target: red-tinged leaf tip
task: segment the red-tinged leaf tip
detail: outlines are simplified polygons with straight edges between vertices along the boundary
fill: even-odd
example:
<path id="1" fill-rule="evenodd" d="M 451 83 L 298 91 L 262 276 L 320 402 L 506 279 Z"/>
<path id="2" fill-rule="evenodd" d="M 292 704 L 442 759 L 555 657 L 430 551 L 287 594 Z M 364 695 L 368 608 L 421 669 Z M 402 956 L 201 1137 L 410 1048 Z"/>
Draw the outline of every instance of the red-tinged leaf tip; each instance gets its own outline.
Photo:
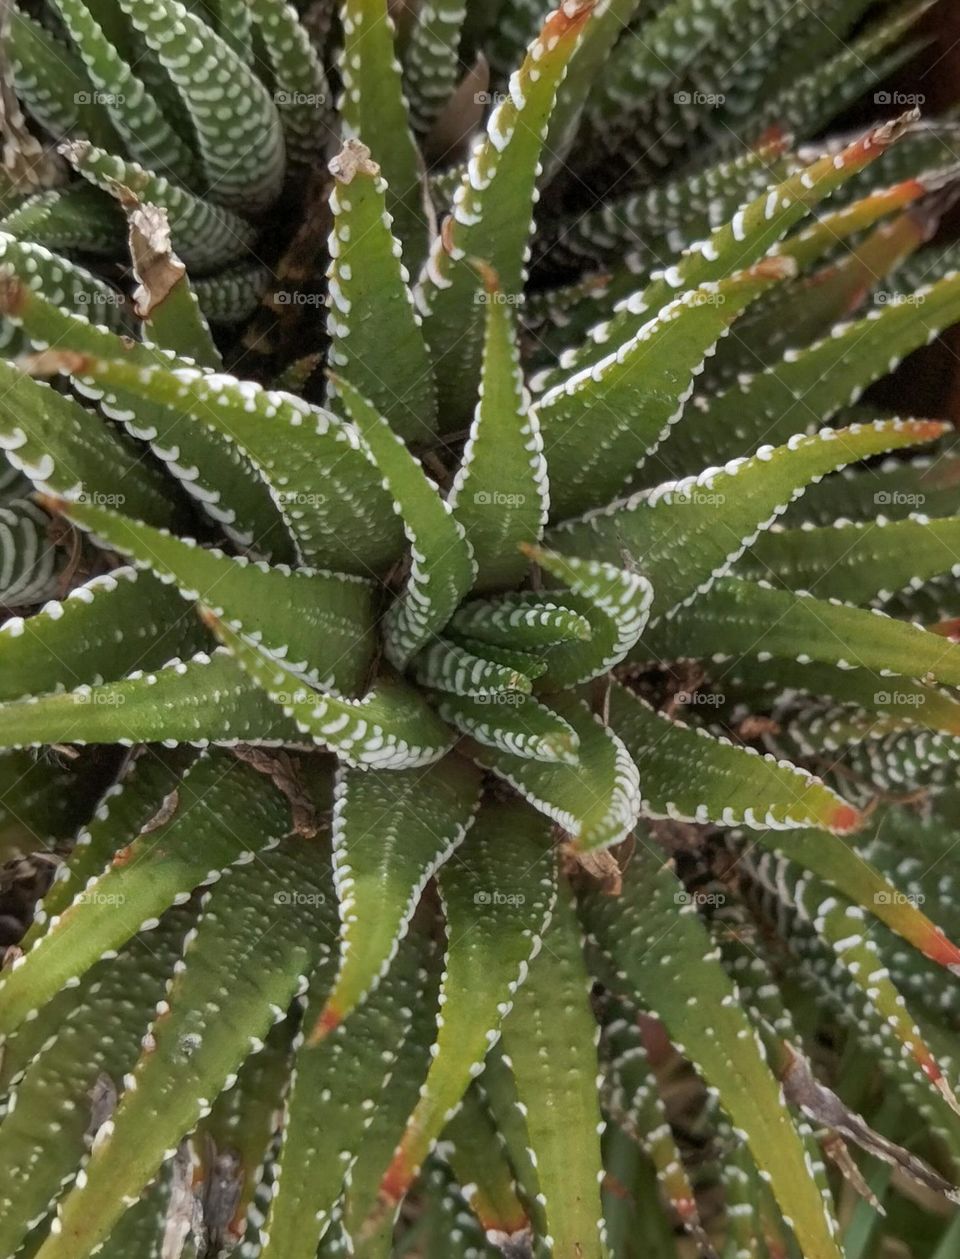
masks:
<path id="1" fill-rule="evenodd" d="M 960 948 L 938 927 L 930 923 L 927 930 L 918 939 L 919 946 L 926 956 L 932 960 L 944 966 L 955 974 L 960 974 Z"/>
<path id="2" fill-rule="evenodd" d="M 782 154 L 787 148 L 789 141 L 789 136 L 780 124 L 771 124 L 757 139 L 752 147 L 753 151 L 760 153 L 765 153 L 772 157 Z"/>
<path id="3" fill-rule="evenodd" d="M 311 1047 L 319 1044 L 343 1022 L 343 1015 L 340 1009 L 332 1003 L 328 1002 L 318 1016 L 310 1033 L 307 1043 Z"/>
<path id="4" fill-rule="evenodd" d="M 18 361 L 18 366 L 31 376 L 42 377 L 62 374 L 79 375 L 87 371 L 94 360 L 91 356 L 72 351 L 47 349 L 43 351 L 22 356 Z"/>
<path id="5" fill-rule="evenodd" d="M 217 636 L 222 626 L 220 618 L 208 607 L 204 605 L 197 605 L 197 613 L 204 626 Z"/>
<path id="6" fill-rule="evenodd" d="M 499 276 L 496 270 L 484 260 L 477 258 L 471 258 L 467 260 L 469 264 L 478 274 L 483 284 L 484 289 L 487 294 L 493 295 L 501 291 L 501 285 Z"/>
<path id="7" fill-rule="evenodd" d="M 797 261 L 789 255 L 772 255 L 761 260 L 741 274 L 745 277 L 757 279 L 783 280 L 795 277 L 798 271 Z"/>
<path id="8" fill-rule="evenodd" d="M 402 1201 L 414 1178 L 414 1172 L 409 1163 L 405 1149 L 402 1144 L 395 1152 L 389 1166 L 382 1179 L 379 1190 L 379 1198 L 382 1204 L 392 1207 Z"/>
<path id="9" fill-rule="evenodd" d="M 71 505 L 67 499 L 58 495 L 43 492 L 35 491 L 32 496 L 34 502 L 53 516 L 67 514 Z"/>
<path id="10" fill-rule="evenodd" d="M 894 119 L 890 120 L 872 129 L 845 148 L 834 160 L 838 168 L 863 165 L 871 161 L 901 137 L 907 129 L 920 118 L 920 111 L 915 108 Z"/>
<path id="11" fill-rule="evenodd" d="M 26 288 L 17 276 L 8 271 L 9 270 L 0 271 L 0 313 L 8 317 L 16 318 L 21 313 L 26 295 Z"/>
<path id="12" fill-rule="evenodd" d="M 834 809 L 830 817 L 829 824 L 830 830 L 840 834 L 845 834 L 857 830 L 862 824 L 864 819 L 862 813 L 852 805 L 845 803 Z"/>
<path id="13" fill-rule="evenodd" d="M 937 440 L 951 430 L 951 426 L 943 421 L 920 419 L 915 420 L 911 419 L 902 421 L 902 428 L 907 432 L 912 434 L 918 442 L 929 442 Z"/>
<path id="14" fill-rule="evenodd" d="M 562 4 L 548 16 L 541 33 L 541 42 L 547 43 L 549 49 L 555 40 L 577 35 L 585 22 L 596 6 L 597 0 L 563 0 Z"/>
<path id="15" fill-rule="evenodd" d="M 939 635 L 946 638 L 952 642 L 960 642 L 960 618 L 953 618 L 928 626 L 928 631 Z"/>

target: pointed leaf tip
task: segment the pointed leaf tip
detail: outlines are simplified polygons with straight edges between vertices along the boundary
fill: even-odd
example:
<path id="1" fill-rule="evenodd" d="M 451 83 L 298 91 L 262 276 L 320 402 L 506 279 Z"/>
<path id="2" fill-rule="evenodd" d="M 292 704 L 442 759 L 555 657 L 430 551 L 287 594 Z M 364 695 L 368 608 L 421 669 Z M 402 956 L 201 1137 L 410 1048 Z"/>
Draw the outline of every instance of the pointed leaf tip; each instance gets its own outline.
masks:
<path id="1" fill-rule="evenodd" d="M 340 183 L 349 185 L 358 174 L 376 178 L 380 173 L 380 165 L 371 159 L 371 150 L 357 138 L 347 138 L 340 152 L 329 161 L 328 166 L 329 173 Z"/>
<path id="2" fill-rule="evenodd" d="M 829 822 L 829 828 L 837 834 L 846 834 L 858 830 L 864 822 L 864 815 L 856 808 L 849 804 L 843 804 L 834 811 Z"/>

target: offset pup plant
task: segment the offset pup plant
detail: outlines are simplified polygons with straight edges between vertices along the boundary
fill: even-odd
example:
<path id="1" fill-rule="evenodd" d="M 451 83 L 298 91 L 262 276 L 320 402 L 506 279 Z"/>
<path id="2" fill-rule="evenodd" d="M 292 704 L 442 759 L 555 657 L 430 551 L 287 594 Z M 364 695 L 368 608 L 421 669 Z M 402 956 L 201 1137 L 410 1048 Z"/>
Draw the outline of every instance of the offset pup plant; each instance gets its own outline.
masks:
<path id="1" fill-rule="evenodd" d="M 960 709 L 958 456 L 940 419 L 886 413 L 865 391 L 960 318 L 954 251 L 929 244 L 957 176 L 958 124 L 922 119 L 877 93 L 877 124 L 860 134 L 827 134 L 829 122 L 917 48 L 924 3 L 566 0 L 552 13 L 533 0 L 422 0 L 394 27 L 383 0 L 289 8 L 280 0 L 52 0 L 4 9 L 0 209 L 0 487 L 2 857 L 8 862 L 0 998 L 0 1254 L 45 1259 L 242 1255 L 250 1259 L 679 1256 L 948 1259 L 958 1244 L 960 954 L 956 862 Z"/>

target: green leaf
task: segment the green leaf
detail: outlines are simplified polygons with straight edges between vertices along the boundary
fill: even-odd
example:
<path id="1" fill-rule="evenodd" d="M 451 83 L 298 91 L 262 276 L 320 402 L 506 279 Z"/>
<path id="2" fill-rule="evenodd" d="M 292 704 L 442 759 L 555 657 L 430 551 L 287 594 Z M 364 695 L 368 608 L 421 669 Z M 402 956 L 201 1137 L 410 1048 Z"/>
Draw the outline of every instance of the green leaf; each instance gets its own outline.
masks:
<path id="1" fill-rule="evenodd" d="M 618 684 L 613 684 L 610 695 L 610 723 L 638 767 L 643 796 L 643 813 L 647 816 L 690 822 L 789 830 L 812 825 L 841 834 L 858 828 L 863 819 L 857 810 L 810 773 L 770 754 L 763 756 L 750 747 L 738 745 L 654 711 L 646 702 Z M 790 835 L 783 842 L 793 845 Z"/>
<path id="2" fill-rule="evenodd" d="M 535 548 L 528 552 L 549 574 L 564 583 L 571 591 L 562 598 L 588 620 L 591 631 L 589 640 L 561 643 L 547 649 L 543 654 L 548 673 L 540 685 L 545 692 L 572 686 L 603 675 L 625 658 L 643 633 L 654 594 L 649 581 L 635 570 L 633 565 L 622 566 Z"/>
<path id="3" fill-rule="evenodd" d="M 524 805 L 490 803 L 483 807 L 456 859 L 442 868 L 439 881 L 447 927 L 447 949 L 440 999 L 442 1014 L 430 1069 L 404 1134 L 381 1183 L 379 1207 L 367 1230 L 398 1206 L 490 1048 L 499 1037 L 501 1023 L 537 949 L 552 909 L 556 890 L 556 874 L 548 826 Z"/>
<path id="4" fill-rule="evenodd" d="M 288 161 L 293 165 L 308 166 L 316 159 L 325 139 L 332 133 L 332 95 L 320 55 L 305 25 L 298 19 L 296 9 L 280 0 L 252 0 L 248 10 L 240 2 L 232 6 L 248 21 L 252 16 L 256 33 L 262 42 L 262 50 L 273 74 L 275 87 L 273 98 L 280 116 Z"/>
<path id="5" fill-rule="evenodd" d="M 477 655 L 455 643 L 437 638 L 415 658 L 413 667 L 417 681 L 423 686 L 465 697 L 489 697 L 504 693 L 515 694 L 528 694 L 532 689 L 532 679 L 522 672 L 515 656 L 511 655 L 509 663 L 501 664 L 497 658 L 500 650 L 481 646 L 485 656 Z"/>
<path id="6" fill-rule="evenodd" d="M 651 619 L 655 622 L 709 589 L 715 578 L 725 573 L 762 530 L 769 527 L 806 485 L 842 465 L 943 435 L 941 424 L 925 421 L 879 421 L 840 429 L 824 429 L 812 436 L 796 435 L 780 447 L 763 446 L 750 458 L 732 461 L 723 468 L 710 467 L 701 474 L 644 491 L 554 530 L 548 542 L 614 563 L 624 550 L 640 563 L 653 588 Z"/>
<path id="7" fill-rule="evenodd" d="M 11 5 L 9 21 L 5 21 L 5 41 L 8 45 L 9 69 L 4 70 L 17 94 L 30 112 L 51 135 L 59 137 L 80 126 L 98 136 L 101 142 L 111 142 L 114 134 L 107 115 L 93 100 L 92 84 L 81 59 L 32 16 Z M 28 179 L 27 186 L 32 187 L 34 182 Z"/>
<path id="8" fill-rule="evenodd" d="M 114 202 L 98 189 L 81 184 L 71 184 L 65 188 L 39 193 L 25 200 L 11 213 L 5 215 L 0 222 L 1 230 L 19 238 L 23 244 L 34 243 L 50 250 L 66 251 L 79 250 L 95 254 L 112 254 L 122 234 L 122 216 Z"/>
<path id="9" fill-rule="evenodd" d="M 814 207 L 887 150 L 903 131 L 903 124 L 895 122 L 876 127 L 840 151 L 821 158 L 753 198 L 733 215 L 729 222 L 715 228 L 705 240 L 689 246 L 676 264 L 654 274 L 647 288 L 620 301 L 612 317 L 591 329 L 588 339 L 575 350 L 563 356 L 559 367 L 533 383 L 537 391 L 551 387 L 607 357 L 614 350 L 628 341 L 677 294 L 723 278 L 754 265 Z"/>
<path id="10" fill-rule="evenodd" d="M 193 1195 L 200 1198 L 208 1233 L 207 1245 L 226 1248 L 243 1243 L 249 1215 L 259 1216 L 257 1200 L 263 1186 L 267 1161 L 272 1157 L 278 1122 L 290 1079 L 292 1048 L 298 1026 L 301 1001 L 292 1002 L 286 1018 L 274 1025 L 264 1039 L 264 1049 L 248 1058 L 238 1070 L 236 1084 L 219 1095 L 209 1115 L 203 1118 L 189 1141 L 200 1167 L 193 1170 Z M 122 1229 L 130 1213 L 111 1231 L 111 1240 Z"/>
<path id="11" fill-rule="evenodd" d="M 417 1103 L 421 1086 L 427 1075 L 431 1047 L 435 1041 L 439 1008 L 437 1000 L 440 978 L 437 965 L 430 965 L 423 971 L 421 997 L 412 1006 L 412 1017 L 408 1032 L 399 1045 L 390 1078 L 384 1085 L 359 1149 L 339 1211 L 342 1218 L 341 1229 L 329 1229 L 319 1251 L 321 1259 L 352 1253 L 359 1259 L 391 1259 L 394 1218 L 388 1214 L 377 1231 L 363 1235 L 363 1224 L 376 1204 L 380 1181 L 405 1130 L 408 1117 Z"/>
<path id="12" fill-rule="evenodd" d="M 707 1255 L 710 1251 L 700 1220 L 693 1186 L 669 1121 L 656 1076 L 650 1065 L 635 1007 L 607 993 L 604 1000 L 605 1016 L 601 1029 L 600 1049 L 604 1108 L 616 1126 L 641 1148 L 655 1167 L 659 1187 L 676 1216 Z M 608 1129 L 607 1142 L 614 1135 Z"/>
<path id="13" fill-rule="evenodd" d="M 371 462 L 382 476 L 382 488 L 391 498 L 402 519 L 404 532 L 412 552 L 408 583 L 402 595 L 389 609 L 384 620 L 384 650 L 389 660 L 399 671 L 406 667 L 414 655 L 443 629 L 469 589 L 476 571 L 465 532 L 446 501 L 441 498 L 416 458 L 407 450 L 400 436 L 393 432 L 387 420 L 347 382 L 336 377 L 337 387 L 351 421 L 356 425 Z"/>
<path id="14" fill-rule="evenodd" d="M 332 1210 L 352 1166 L 382 1089 L 388 1081 L 398 1052 L 407 1036 L 423 983 L 423 943 L 413 935 L 402 944 L 387 979 L 378 985 L 376 992 L 318 1047 L 301 1044 L 295 1057 L 270 1207 L 263 1229 L 262 1259 L 315 1259 L 318 1243 L 330 1224 Z"/>
<path id="15" fill-rule="evenodd" d="M 276 703 L 302 734 L 334 751 L 347 765 L 372 768 L 401 769 L 430 764 L 439 759 L 454 741 L 451 733 L 436 717 L 419 693 L 400 680 L 384 675 L 362 700 L 343 699 L 311 689 L 285 664 L 208 614 L 206 621 L 252 681 Z"/>
<path id="16" fill-rule="evenodd" d="M 766 1171 L 782 1212 L 790 1220 L 800 1248 L 808 1259 L 839 1259 L 840 1251 L 818 1190 L 809 1174 L 804 1149 L 752 1026 L 737 1003 L 735 987 L 720 965 L 692 901 L 658 851 L 639 842 L 623 875 L 623 895 L 614 899 L 592 891 L 583 908 L 589 930 L 618 973 L 617 988 L 626 988 L 663 1021 L 669 1034 L 718 1093 L 720 1101 L 758 1163 Z"/>
<path id="17" fill-rule="evenodd" d="M 278 567 L 229 556 L 217 549 L 204 549 L 191 539 L 183 539 L 103 508 L 60 501 L 59 508 L 68 518 L 95 535 L 106 546 L 132 558 L 138 567 L 150 570 L 164 583 L 173 583 L 186 601 L 199 603 L 227 622 L 232 630 L 256 639 L 262 651 L 283 660 L 288 668 L 313 685 L 339 693 L 356 694 L 362 690 L 372 664 L 374 649 L 374 588 L 368 580 L 329 572 Z"/>
<path id="18" fill-rule="evenodd" d="M 404 537 L 377 475 L 361 451 L 357 433 L 326 410 L 312 406 L 295 395 L 261 388 L 251 381 L 190 368 L 143 367 L 112 357 L 54 354 L 52 367 L 70 372 L 83 382 L 155 403 L 234 442 L 262 475 L 282 516 L 294 536 L 303 561 L 367 577 L 398 559 Z"/>
<path id="19" fill-rule="evenodd" d="M 150 1180 L 180 1138 L 209 1110 L 212 1098 L 233 1083 L 237 1069 L 250 1052 L 257 1052 L 271 1024 L 284 1016 L 285 1007 L 318 964 L 329 959 L 330 910 L 323 910 L 330 890 L 315 853 L 299 842 L 262 856 L 257 863 L 236 869 L 214 890 L 154 1024 L 132 1078 L 113 1117 L 100 1130 L 83 1178 L 58 1207 L 58 1226 L 37 1254 L 45 1259 L 86 1259 L 97 1247 L 129 1204 Z"/>
<path id="20" fill-rule="evenodd" d="M 348 140 L 329 166 L 335 182 L 329 201 L 334 220 L 329 239 L 331 261 L 328 270 L 329 309 L 327 327 L 331 342 L 329 361 L 334 370 L 344 375 L 389 422 L 394 432 L 407 441 L 428 442 L 436 431 L 436 388 L 421 325 L 408 284 L 409 278 L 386 206 L 387 186 L 367 147 L 356 140 Z"/>
<path id="21" fill-rule="evenodd" d="M 53 850 L 63 837 L 72 833 L 88 819 L 89 810 L 81 805 L 76 766 L 65 767 L 52 757 L 38 758 L 26 751 L 0 754 L 0 860 L 6 863 L 29 854 Z M 0 1072 L 4 1064 L 0 1060 Z"/>
<path id="22" fill-rule="evenodd" d="M 3 1121 L 0 1166 L 2 1173 L 0 1240 L 6 1254 L 14 1254 L 30 1226 L 41 1219 L 64 1185 L 71 1183 L 86 1152 L 85 1133 L 96 1122 L 92 1091 L 100 1084 L 116 1087 L 137 1058 L 142 1034 L 164 990 L 196 913 L 186 908 L 167 916 L 148 941 L 138 936 L 114 959 L 94 969 L 75 1006 L 12 1092 L 9 1109 Z"/>
<path id="23" fill-rule="evenodd" d="M 339 107 L 344 136 L 360 140 L 371 151 L 387 182 L 387 206 L 402 245 L 404 261 L 412 274 L 418 270 L 427 250 L 429 217 L 423 198 L 421 160 L 411 129 L 402 87 L 402 71 L 395 51 L 393 22 L 388 11 L 387 0 L 342 0 L 341 10 L 344 38 L 339 68 L 344 88 Z"/>
<path id="24" fill-rule="evenodd" d="M 695 603 L 647 634 L 636 654 L 637 658 L 706 658 L 747 653 L 785 658 L 802 664 L 813 661 L 873 670 L 889 676 L 897 674 L 953 686 L 960 685 L 960 647 L 917 626 L 890 618 L 875 610 L 865 610 L 726 577 Z"/>
<path id="25" fill-rule="evenodd" d="M 65 910 L 90 881 L 96 880 L 110 863 L 116 852 L 131 841 L 173 804 L 181 777 L 196 756 L 190 748 L 140 748 L 134 752 L 114 783 L 103 794 L 92 817 L 78 831 L 68 858 L 59 865 L 50 887 L 35 910 L 33 923 L 21 941 L 21 948 L 26 952 Z"/>
<path id="26" fill-rule="evenodd" d="M 116 680 L 137 668 L 158 668 L 175 656 L 188 655 L 199 649 L 207 637 L 194 616 L 185 615 L 181 602 L 150 574 L 138 574 L 132 568 L 119 568 L 92 578 L 73 589 L 62 602 L 51 602 L 27 618 L 11 616 L 0 627 L 0 699 L 7 701 Z"/>
<path id="27" fill-rule="evenodd" d="M 13 703 L 0 704 L 0 747 L 28 747 L 51 743 L 117 743 L 128 746 L 141 742 L 190 742 L 203 745 L 209 742 L 302 743 L 298 729 L 223 650 L 208 655 L 201 651 L 187 661 L 174 659 L 155 671 L 136 671 L 124 680 L 93 687 L 87 684 L 62 694 L 44 695 Z"/>
<path id="28" fill-rule="evenodd" d="M 492 110 L 485 136 L 477 142 L 447 218 L 434 244 L 418 290 L 418 301 L 425 314 L 425 333 L 438 372 L 439 410 L 443 430 L 450 431 L 468 420 L 476 395 L 482 350 L 483 308 L 475 299 L 480 285 L 471 260 L 480 258 L 498 273 L 506 299 L 515 298 L 522 292 L 524 257 L 530 231 L 530 214 L 542 145 L 558 85 L 593 6 L 592 0 L 571 0 L 550 15 L 532 43 L 503 100 Z"/>
<path id="29" fill-rule="evenodd" d="M 333 816 L 333 865 L 341 918 L 340 969 L 314 1027 L 314 1038 L 328 1034 L 380 985 L 407 930 L 426 884 L 452 855 L 469 830 L 478 801 L 480 779 L 475 769 L 460 758 L 449 756 L 424 770 L 392 771 L 340 769 Z"/>
<path id="30" fill-rule="evenodd" d="M 529 409 L 529 398 L 524 386 L 514 317 L 494 273 L 482 266 L 486 315 L 479 401 L 448 501 L 466 533 L 477 570 L 475 589 L 482 590 L 515 584 L 521 581 L 529 564 L 520 551 L 521 545 L 539 542 L 549 507 L 548 473 L 538 421 Z"/>
<path id="31" fill-rule="evenodd" d="M 495 1237 L 502 1248 L 508 1245 L 521 1246 L 530 1244 L 528 1214 L 518 1196 L 512 1167 L 502 1146 L 499 1133 L 475 1082 L 467 1090 L 457 1111 L 445 1127 L 435 1158 L 448 1162 L 463 1195 L 487 1237 Z"/>
<path id="32" fill-rule="evenodd" d="M 640 0 L 611 0 L 605 5 L 597 4 L 591 18 L 582 29 L 579 40 L 564 77 L 558 88 L 544 145 L 544 173 L 539 181 L 542 188 L 559 169 L 576 141 L 578 129 L 590 91 L 601 76 L 613 48 L 630 24 L 640 4 Z"/>
<path id="33" fill-rule="evenodd" d="M 839 964 L 865 993 L 903 1048 L 913 1059 L 931 1085 L 942 1095 L 953 1110 L 960 1115 L 960 1107 L 946 1078 L 883 963 L 877 943 L 864 925 L 866 910 L 832 893 L 818 878 L 777 855 L 763 853 L 756 865 L 757 873 L 766 888 L 809 924 L 834 954 Z"/>
<path id="34" fill-rule="evenodd" d="M 578 740 L 577 762 L 553 764 L 512 755 L 481 744 L 472 750 L 473 758 L 512 785 L 522 796 L 566 831 L 577 851 L 592 851 L 621 842 L 632 832 L 641 808 L 641 784 L 637 769 L 622 741 L 596 717 L 585 703 L 571 695 L 550 695 L 550 706 L 574 731 Z"/>
<path id="35" fill-rule="evenodd" d="M 161 206 L 168 213 L 175 249 L 190 267 L 211 269 L 233 262 L 246 255 L 255 238 L 255 232 L 250 224 L 226 207 L 213 203 L 147 168 L 83 141 L 72 141 L 65 152 L 76 171 L 96 187 L 115 195 L 120 188 L 129 188 L 142 202 Z"/>
<path id="36" fill-rule="evenodd" d="M 419 136 L 427 135 L 452 94 L 462 73 L 458 54 L 462 31 L 467 13 L 467 4 L 462 0 L 435 0 L 418 8 L 408 38 L 404 56 L 404 90 L 408 100 L 411 122 Z"/>
<path id="37" fill-rule="evenodd" d="M 738 574 L 764 579 L 784 588 L 811 592 L 822 598 L 838 598 L 855 605 L 882 604 L 899 591 L 916 588 L 941 574 L 960 575 L 960 516 L 934 518 L 914 513 L 910 518 L 890 523 L 883 514 L 870 522 L 853 522 L 842 519 L 829 528 L 772 531 L 759 538 L 737 567 Z"/>
<path id="38" fill-rule="evenodd" d="M 960 272 L 955 272 L 904 300 L 875 308 L 859 321 L 834 326 L 829 336 L 811 346 L 788 353 L 771 368 L 740 380 L 735 386 L 692 410 L 661 450 L 651 475 L 681 476 L 730 457 L 754 450 L 759 442 L 783 443 L 796 434 L 814 431 L 845 406 L 857 401 L 865 387 L 893 370 L 905 355 L 925 344 L 960 317 Z"/>
<path id="39" fill-rule="evenodd" d="M 232 324 L 244 321 L 254 314 L 266 292 L 270 281 L 270 272 L 258 262 L 240 264 L 209 277 L 197 277 L 193 282 L 194 293 L 206 318 L 216 323 Z"/>
<path id="40" fill-rule="evenodd" d="M 899 677 L 894 687 L 880 672 L 861 668 L 851 670 L 814 662 L 802 663 L 782 658 L 761 661 L 748 657 L 726 659 L 723 666 L 723 695 L 736 700 L 742 697 L 752 707 L 762 709 L 770 707 L 772 698 L 786 692 L 786 696 L 805 695 L 912 722 L 919 726 L 951 735 L 960 735 L 960 700 L 947 690 Z"/>
<path id="41" fill-rule="evenodd" d="M 960 949 L 920 909 L 917 901 L 905 894 L 858 850 L 828 841 L 820 831 L 803 829 L 789 836 L 787 850 L 778 836 L 761 832 L 757 838 L 766 847 L 779 852 L 835 888 L 848 900 L 874 916 L 928 957 L 960 974 Z"/>
<path id="42" fill-rule="evenodd" d="M 117 0 L 176 87 L 194 129 L 210 198 L 218 203 L 257 212 L 269 206 L 279 193 L 284 173 L 284 145 L 278 110 L 262 82 L 221 37 L 177 0 Z"/>
<path id="43" fill-rule="evenodd" d="M 829 216 L 817 226 L 784 243 L 782 250 L 801 262 L 810 255 L 815 262 L 823 251 L 830 259 L 822 268 L 770 293 L 765 300 L 758 302 L 738 325 L 737 336 L 722 343 L 705 376 L 710 393 L 735 381 L 740 373 L 754 372 L 777 361 L 788 348 L 804 346 L 826 335 L 835 324 L 857 310 L 904 258 L 926 241 L 933 226 L 933 217 L 920 209 L 909 210 L 890 222 L 882 223 L 852 247 L 837 249 L 839 241 L 873 223 L 881 214 L 919 197 L 925 189 L 920 181 L 910 181 L 869 197 Z"/>
<path id="44" fill-rule="evenodd" d="M 603 1174 L 600 1146 L 601 1118 L 598 1094 L 597 1029 L 590 1005 L 591 980 L 583 960 L 581 932 L 569 888 L 561 887 L 543 945 L 503 1027 L 503 1048 L 513 1073 L 536 1166 L 540 1198 L 554 1259 L 602 1259 L 605 1254 L 600 1186 Z"/>
<path id="45" fill-rule="evenodd" d="M 55 9 L 82 58 L 95 93 L 90 94 L 92 101 L 103 108 L 132 158 L 152 168 L 177 172 L 178 178 L 189 184 L 195 175 L 195 158 L 189 147 L 170 124 L 161 109 L 90 10 L 79 0 L 53 0 Z"/>
<path id="46" fill-rule="evenodd" d="M 516 690 L 468 697 L 447 692 L 435 696 L 437 709 L 443 719 L 481 744 L 509 755 L 550 763 L 559 762 L 576 765 L 580 739 L 569 723 L 533 698 Z"/>
<path id="47" fill-rule="evenodd" d="M 145 465 L 133 445 L 111 431 L 100 418 L 0 359 L 0 446 L 9 461 L 42 491 L 72 497 L 86 495 L 102 502 L 123 502 L 128 509 L 156 524 L 167 524 L 171 515 L 170 490 L 156 470 Z"/>
<path id="48" fill-rule="evenodd" d="M 44 1001 L 140 930 L 149 930 L 168 906 L 184 902 L 198 885 L 214 882 L 228 866 L 252 861 L 254 855 L 276 844 L 291 827 L 289 805 L 269 780 L 224 751 L 201 758 L 189 769 L 176 789 L 175 809 L 170 819 L 135 838 L 115 854 L 99 877 L 88 882 L 27 953 L 0 977 L 0 1035 L 6 1036 L 43 1005 Z"/>
<path id="49" fill-rule="evenodd" d="M 617 345 L 606 357 L 581 369 L 545 392 L 534 408 L 549 454 L 551 478 L 551 514 L 563 520 L 606 502 L 621 492 L 649 456 L 653 454 L 680 417 L 707 356 L 746 307 L 780 281 L 795 274 L 795 264 L 787 257 L 767 258 L 746 271 L 688 290 L 665 305 L 629 339 Z"/>
<path id="50" fill-rule="evenodd" d="M 18 608 L 38 603 L 57 593 L 67 557 L 56 537 L 49 514 L 36 503 L 28 499 L 9 499 L 0 506 L 0 606 Z"/>
<path id="51" fill-rule="evenodd" d="M 256 468 L 228 434 L 198 423 L 186 409 L 168 408 L 124 390 L 97 386 L 90 378 L 81 382 L 74 376 L 74 385 L 87 397 L 99 399 L 103 412 L 123 425 L 132 438 L 149 443 L 150 450 L 217 526 L 224 529 L 240 548 L 256 546 L 257 551 L 285 561 L 293 556 L 291 539 L 268 487 Z M 0 308 L 23 327 L 35 346 L 70 345 L 71 352 L 43 351 L 30 362 L 34 374 L 60 372 L 71 374 L 83 355 L 123 359 L 123 366 L 146 370 L 177 365 L 180 361 L 158 346 L 133 343 L 60 308 L 33 291 L 26 283 L 0 285 Z M 190 324 L 180 328 L 181 334 L 197 322 L 193 313 Z M 161 317 L 161 334 L 169 322 Z"/>
<path id="52" fill-rule="evenodd" d="M 572 640 L 587 641 L 592 637 L 591 623 L 586 616 L 537 592 L 510 592 L 497 598 L 472 600 L 459 608 L 451 620 L 449 630 L 465 637 L 494 646 L 536 651 Z"/>

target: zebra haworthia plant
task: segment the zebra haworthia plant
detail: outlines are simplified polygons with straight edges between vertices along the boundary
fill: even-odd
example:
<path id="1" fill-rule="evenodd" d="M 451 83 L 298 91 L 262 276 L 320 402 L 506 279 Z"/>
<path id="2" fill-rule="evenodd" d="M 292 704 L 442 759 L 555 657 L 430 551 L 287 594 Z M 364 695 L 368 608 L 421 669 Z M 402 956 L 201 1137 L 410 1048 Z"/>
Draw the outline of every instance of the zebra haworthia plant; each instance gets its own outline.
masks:
<path id="1" fill-rule="evenodd" d="M 829 122 L 920 47 L 926 3 L 639 0 L 428 0 L 400 7 L 373 0 L 289 7 L 283 0 L 4 0 L 0 25 L 0 449 L 0 745 L 3 968 L 0 972 L 0 1255 L 48 1259 L 242 1255 L 247 1259 L 687 1256 L 946 1259 L 957 1251 L 960 1153 L 960 918 L 956 861 L 960 708 L 958 456 L 945 422 L 886 410 L 870 387 L 960 319 L 960 254 L 930 243 L 957 176 L 958 123 L 882 116 L 863 134 L 833 135 Z"/>

